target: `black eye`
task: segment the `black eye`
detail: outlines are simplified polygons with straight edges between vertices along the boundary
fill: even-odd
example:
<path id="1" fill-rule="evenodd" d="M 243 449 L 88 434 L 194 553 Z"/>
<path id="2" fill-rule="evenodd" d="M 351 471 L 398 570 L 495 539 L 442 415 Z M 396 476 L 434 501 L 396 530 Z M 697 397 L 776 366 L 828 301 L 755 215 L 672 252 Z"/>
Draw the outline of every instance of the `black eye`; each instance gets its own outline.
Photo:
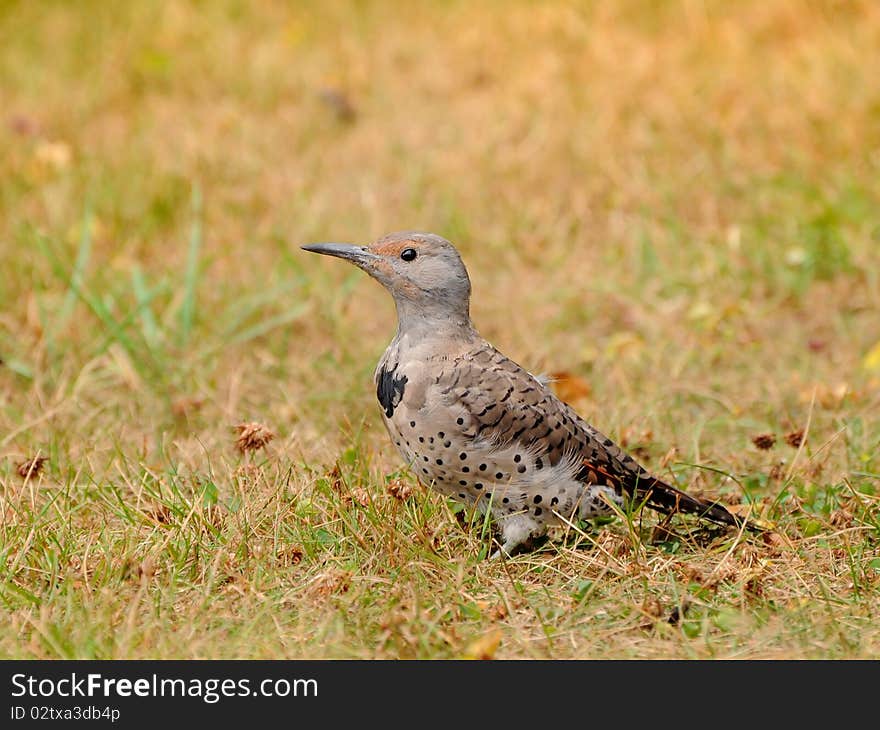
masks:
<path id="1" fill-rule="evenodd" d="M 407 262 L 413 261 L 417 257 L 417 253 L 415 249 L 411 248 L 407 248 L 402 251 L 400 255 L 401 259 Z"/>

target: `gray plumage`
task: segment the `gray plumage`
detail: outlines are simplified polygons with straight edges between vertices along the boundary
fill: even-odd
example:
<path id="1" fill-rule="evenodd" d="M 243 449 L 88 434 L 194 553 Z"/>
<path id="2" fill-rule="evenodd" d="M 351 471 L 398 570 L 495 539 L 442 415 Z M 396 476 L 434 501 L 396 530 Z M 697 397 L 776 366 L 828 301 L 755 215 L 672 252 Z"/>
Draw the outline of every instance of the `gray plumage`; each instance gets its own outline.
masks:
<path id="1" fill-rule="evenodd" d="M 347 259 L 381 282 L 394 297 L 398 316 L 398 331 L 375 370 L 376 391 L 386 426 L 398 450 L 422 483 L 483 511 L 490 510 L 501 530 L 503 551 L 509 554 L 527 540 L 543 535 L 551 524 L 609 514 L 633 498 L 663 512 L 688 511 L 722 524 L 738 525 L 738 520 L 721 506 L 700 501 L 653 477 L 611 440 L 595 429 L 532 374 L 496 350 L 475 331 L 469 316 L 470 283 L 464 264 L 452 244 L 437 235 L 415 232 L 392 233 L 369 246 L 324 243 L 302 247 L 306 250 Z"/>

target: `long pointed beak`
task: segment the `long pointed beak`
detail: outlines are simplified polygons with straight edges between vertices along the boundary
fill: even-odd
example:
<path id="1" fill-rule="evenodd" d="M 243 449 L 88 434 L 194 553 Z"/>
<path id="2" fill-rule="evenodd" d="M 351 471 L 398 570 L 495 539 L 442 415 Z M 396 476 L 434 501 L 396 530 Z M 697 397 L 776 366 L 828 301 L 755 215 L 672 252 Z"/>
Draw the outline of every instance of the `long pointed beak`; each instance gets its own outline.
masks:
<path id="1" fill-rule="evenodd" d="M 371 259 L 377 258 L 375 254 L 371 253 L 366 247 L 357 245 L 337 243 L 318 243 L 301 246 L 301 248 L 306 251 L 346 259 L 355 263 L 363 263 Z"/>

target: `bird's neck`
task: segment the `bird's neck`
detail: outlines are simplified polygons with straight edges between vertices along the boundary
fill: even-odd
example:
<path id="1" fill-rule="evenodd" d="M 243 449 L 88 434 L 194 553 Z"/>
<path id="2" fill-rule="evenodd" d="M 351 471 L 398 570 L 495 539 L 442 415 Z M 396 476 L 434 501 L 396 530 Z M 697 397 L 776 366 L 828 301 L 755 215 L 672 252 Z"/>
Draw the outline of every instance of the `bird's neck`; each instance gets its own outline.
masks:
<path id="1" fill-rule="evenodd" d="M 405 340 L 414 344 L 436 339 L 453 340 L 469 340 L 477 336 L 470 318 L 467 303 L 460 307 L 451 307 L 446 303 L 416 303 L 403 299 L 395 299 L 398 318 L 398 327 L 395 341 Z"/>

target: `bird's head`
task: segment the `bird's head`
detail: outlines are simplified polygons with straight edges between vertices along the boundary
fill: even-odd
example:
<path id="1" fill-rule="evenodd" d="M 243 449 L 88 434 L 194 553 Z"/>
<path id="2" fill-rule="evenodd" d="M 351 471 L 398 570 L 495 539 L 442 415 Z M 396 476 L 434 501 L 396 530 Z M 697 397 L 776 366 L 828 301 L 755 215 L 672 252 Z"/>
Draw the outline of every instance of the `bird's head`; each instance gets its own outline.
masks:
<path id="1" fill-rule="evenodd" d="M 303 250 L 345 259 L 362 269 L 385 286 L 394 298 L 402 325 L 409 321 L 451 320 L 469 324 L 469 302 L 471 287 L 466 269 L 456 249 L 449 241 L 435 234 L 407 231 L 386 235 L 370 245 L 358 245 L 334 243 L 322 243 L 303 246 Z"/>

